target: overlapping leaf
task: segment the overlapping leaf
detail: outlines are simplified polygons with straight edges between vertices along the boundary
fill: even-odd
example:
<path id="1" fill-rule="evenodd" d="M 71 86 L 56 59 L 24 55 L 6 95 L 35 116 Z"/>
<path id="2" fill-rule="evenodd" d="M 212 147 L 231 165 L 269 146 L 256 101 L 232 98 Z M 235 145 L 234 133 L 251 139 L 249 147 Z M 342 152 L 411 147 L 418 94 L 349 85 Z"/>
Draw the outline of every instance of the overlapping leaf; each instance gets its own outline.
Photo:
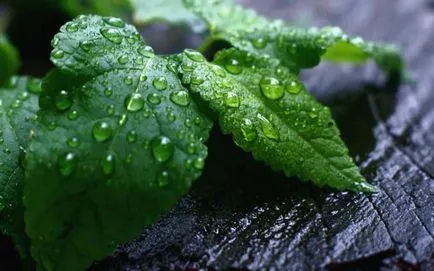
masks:
<path id="1" fill-rule="evenodd" d="M 366 182 L 348 154 L 347 149 L 339 136 L 339 132 L 332 119 L 329 109 L 316 102 L 312 96 L 305 90 L 299 79 L 277 60 L 265 57 L 259 58 L 249 53 L 235 49 L 230 49 L 217 54 L 214 64 L 196 61 L 193 53 L 187 52 L 182 55 L 182 63 L 179 69 L 183 77 L 183 83 L 189 85 L 192 91 L 199 94 L 219 116 L 220 124 L 224 133 L 232 134 L 237 145 L 252 153 L 256 159 L 264 161 L 277 170 L 282 170 L 289 176 L 296 176 L 303 180 L 309 180 L 320 186 L 327 185 L 339 189 L 349 189 L 355 191 L 374 191 L 373 187 Z"/>
<path id="2" fill-rule="evenodd" d="M 40 80 L 31 78 L 19 77 L 12 77 L 6 85 L 0 89 L 0 165 L 0 232 L 11 236 L 20 255 L 24 258 L 28 256 L 28 240 L 24 231 L 24 222 L 22 201 L 23 179 L 24 172 L 22 166 L 21 161 L 30 136 L 31 129 L 35 126 L 34 122 L 38 108 L 37 97 L 40 91 Z"/>
<path id="3" fill-rule="evenodd" d="M 24 194 L 26 210 L 25 217 L 28 234 L 32 241 L 31 252 L 36 261 L 46 270 L 82 270 L 91 264 L 93 260 L 109 255 L 116 244 L 128 241 L 172 206 L 189 188 L 192 182 L 200 175 L 207 152 L 205 142 L 212 124 L 197 108 L 186 89 L 182 86 L 172 62 L 154 55 L 150 48 L 146 47 L 136 30 L 118 19 L 93 16 L 82 16 L 62 27 L 53 42 L 52 60 L 58 68 L 49 74 L 44 82 L 39 115 L 40 121 L 28 151 Z"/>
<path id="4" fill-rule="evenodd" d="M 359 63 L 371 58 L 387 73 L 403 72 L 403 63 L 398 50 L 394 46 L 367 42 L 359 37 L 352 38 L 343 33 L 341 29 L 334 27 L 328 27 L 320 29 L 315 28 L 305 29 L 288 26 L 279 20 L 271 21 L 259 16 L 252 10 L 245 9 L 238 5 L 234 4 L 232 0 L 183 0 L 187 8 L 205 21 L 209 26 L 212 36 L 216 39 L 223 39 L 228 41 L 235 47 L 260 55 L 268 55 L 281 60 L 286 65 L 295 71 L 316 66 L 320 61 L 322 56 L 326 60 L 338 62 L 345 61 Z"/>
<path id="5" fill-rule="evenodd" d="M 4 84 L 7 79 L 11 76 L 16 73 L 20 65 L 18 53 L 13 46 L 4 35 L 0 33 L 0 86 Z"/>

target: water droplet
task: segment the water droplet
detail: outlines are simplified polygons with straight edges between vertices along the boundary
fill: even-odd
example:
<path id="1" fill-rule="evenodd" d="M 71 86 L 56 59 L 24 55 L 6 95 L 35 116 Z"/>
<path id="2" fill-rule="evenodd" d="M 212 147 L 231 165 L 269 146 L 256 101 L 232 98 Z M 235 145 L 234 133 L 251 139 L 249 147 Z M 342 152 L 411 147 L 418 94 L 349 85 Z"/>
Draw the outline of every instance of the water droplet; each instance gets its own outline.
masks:
<path id="1" fill-rule="evenodd" d="M 51 57 L 55 59 L 62 59 L 64 56 L 64 52 L 62 50 L 54 49 L 51 53 Z"/>
<path id="2" fill-rule="evenodd" d="M 189 95 L 188 92 L 184 91 L 180 91 L 178 92 L 172 92 L 170 95 L 170 100 L 177 105 L 182 106 L 188 106 L 191 100 Z"/>
<path id="3" fill-rule="evenodd" d="M 21 107 L 22 103 L 22 101 L 20 100 L 14 100 L 11 105 L 11 108 L 15 109 Z"/>
<path id="4" fill-rule="evenodd" d="M 79 27 L 77 23 L 71 22 L 72 23 L 68 23 L 65 28 L 66 28 L 66 31 L 71 33 L 76 32 L 78 31 Z"/>
<path id="5" fill-rule="evenodd" d="M 56 104 L 57 109 L 61 110 L 62 111 L 67 109 L 71 107 L 72 103 L 72 101 L 70 97 L 68 92 L 64 90 L 62 90 L 56 96 L 55 102 Z"/>
<path id="6" fill-rule="evenodd" d="M 110 97 L 113 93 L 112 89 L 110 88 L 108 88 L 104 90 L 104 95 L 108 97 Z"/>
<path id="7" fill-rule="evenodd" d="M 77 165 L 77 157 L 72 153 L 67 153 L 67 154 L 61 157 L 60 158 L 58 162 L 59 166 L 60 173 L 64 176 L 67 177 L 74 173 L 75 170 Z"/>
<path id="8" fill-rule="evenodd" d="M 107 154 L 103 159 L 101 162 L 101 166 L 104 174 L 109 175 L 110 175 L 114 172 L 115 168 L 115 156 L 111 154 Z"/>
<path id="9" fill-rule="evenodd" d="M 180 138 L 180 140 L 184 138 L 185 136 L 185 130 L 179 130 L 176 135 L 179 140 Z"/>
<path id="10" fill-rule="evenodd" d="M 184 52 L 187 56 L 187 57 L 193 61 L 198 62 L 204 62 L 205 60 L 204 56 L 200 53 L 196 51 L 189 49 L 185 49 Z"/>
<path id="11" fill-rule="evenodd" d="M 154 50 L 149 46 L 146 46 L 142 47 L 137 50 L 139 54 L 145 57 L 150 58 L 154 57 L 155 55 Z"/>
<path id="12" fill-rule="evenodd" d="M 67 118 L 70 120 L 76 120 L 78 117 L 78 112 L 75 110 L 71 110 L 73 111 L 68 112 Z"/>
<path id="13" fill-rule="evenodd" d="M 86 41 L 81 41 L 79 44 L 79 46 L 83 51 L 88 52 L 90 51 L 93 44 L 92 42 L 85 40 Z"/>
<path id="14" fill-rule="evenodd" d="M 226 77 L 226 73 L 224 69 L 223 68 L 219 66 L 214 64 L 210 64 L 211 69 L 214 74 L 222 78 Z"/>
<path id="15" fill-rule="evenodd" d="M 145 118 L 149 118 L 151 116 L 151 112 L 150 109 L 146 108 L 145 110 L 144 108 L 143 115 Z"/>
<path id="16" fill-rule="evenodd" d="M 276 100 L 282 98 L 284 94 L 284 87 L 283 87 L 278 79 L 271 77 L 265 77 L 261 79 L 260 84 L 260 88 L 262 92 L 263 95 L 267 98 L 271 100 Z"/>
<path id="17" fill-rule="evenodd" d="M 128 95 L 125 100 L 124 105 L 127 110 L 131 112 L 136 112 L 142 110 L 144 107 L 145 101 L 143 96 L 139 93 L 133 93 L 132 95 Z"/>
<path id="18" fill-rule="evenodd" d="M 288 93 L 293 94 L 297 94 L 301 91 L 302 87 L 302 85 L 299 81 L 295 80 L 294 80 L 290 82 L 290 83 L 286 85 L 286 89 Z"/>
<path id="19" fill-rule="evenodd" d="M 169 122 L 172 122 L 176 120 L 176 116 L 173 112 L 169 112 L 167 115 L 167 118 Z"/>
<path id="20" fill-rule="evenodd" d="M 96 141 L 97 140 L 99 142 L 103 142 L 110 139 L 112 137 L 113 131 L 111 127 L 107 122 L 101 121 L 99 122 L 97 122 L 93 127 L 93 135 Z"/>
<path id="21" fill-rule="evenodd" d="M 161 76 L 159 76 L 154 79 L 152 83 L 155 88 L 156 89 L 161 91 L 166 89 L 168 84 L 166 78 Z"/>
<path id="22" fill-rule="evenodd" d="M 189 154 L 190 153 L 191 154 L 195 154 L 196 152 L 196 144 L 193 143 L 189 143 L 188 146 L 187 150 Z"/>
<path id="23" fill-rule="evenodd" d="M 127 141 L 130 143 L 134 143 L 137 139 L 137 132 L 134 130 L 132 130 L 128 132 L 127 135 Z"/>
<path id="24" fill-rule="evenodd" d="M 159 187 L 164 187 L 168 185 L 169 183 L 169 173 L 167 171 L 163 171 L 158 177 L 158 183 Z"/>
<path id="25" fill-rule="evenodd" d="M 36 78 L 30 78 L 27 83 L 27 87 L 28 91 L 32 93 L 37 94 L 41 93 L 42 89 L 41 84 L 41 80 L 40 80 Z"/>
<path id="26" fill-rule="evenodd" d="M 67 141 L 67 145 L 72 148 L 74 148 L 79 147 L 81 143 L 80 142 L 78 138 L 76 137 L 71 137 L 73 138 L 68 138 Z"/>
<path id="27" fill-rule="evenodd" d="M 107 24 L 111 26 L 121 28 L 125 27 L 125 24 L 121 19 L 113 17 L 106 17 L 102 20 Z"/>
<path id="28" fill-rule="evenodd" d="M 318 117 L 317 109 L 316 108 L 312 108 L 312 110 L 307 114 L 311 117 L 310 118 L 314 119 Z"/>
<path id="29" fill-rule="evenodd" d="M 242 120 L 241 126 L 241 130 L 244 140 L 248 142 L 251 142 L 255 140 L 257 136 L 256 130 L 253 123 L 250 119 L 246 119 L 246 118 Z"/>
<path id="30" fill-rule="evenodd" d="M 269 120 L 265 117 L 259 113 L 258 112 L 257 117 L 261 125 L 262 130 L 265 136 L 270 139 L 274 140 L 278 140 L 279 138 L 279 132 Z"/>
<path id="31" fill-rule="evenodd" d="M 173 156 L 174 152 L 174 145 L 170 139 L 168 137 L 164 136 L 159 136 L 154 139 L 153 139 L 151 144 L 152 148 L 153 155 L 156 160 L 160 162 L 165 162 L 167 161 Z"/>
<path id="32" fill-rule="evenodd" d="M 224 100 L 225 105 L 229 107 L 236 108 L 238 108 L 240 105 L 240 101 L 239 97 L 236 93 L 232 92 L 228 92 Z"/>
<path id="33" fill-rule="evenodd" d="M 29 93 L 27 92 L 23 92 L 19 93 L 17 97 L 19 98 L 17 99 L 23 100 L 27 100 L 29 97 Z"/>
<path id="34" fill-rule="evenodd" d="M 49 130 L 54 130 L 58 127 L 57 126 L 56 122 L 52 121 L 50 122 L 49 122 L 47 127 L 48 127 Z"/>
<path id="35" fill-rule="evenodd" d="M 259 37 L 257 38 L 256 38 L 252 40 L 251 41 L 251 42 L 253 46 L 254 47 L 258 49 L 261 49 L 265 48 L 268 42 L 268 39 L 263 37 Z"/>
<path id="36" fill-rule="evenodd" d="M 121 55 L 118 59 L 119 64 L 123 65 L 127 63 L 128 63 L 129 59 L 128 56 L 124 55 L 122 57 Z"/>
<path id="37" fill-rule="evenodd" d="M 122 114 L 120 118 L 119 119 L 119 125 L 122 126 L 123 126 L 127 123 L 128 119 L 128 115 L 126 114 Z"/>
<path id="38" fill-rule="evenodd" d="M 197 168 L 195 169 L 200 170 L 204 168 L 205 162 L 203 158 L 200 157 L 196 159 L 195 160 L 193 163 L 194 168 Z"/>
<path id="39" fill-rule="evenodd" d="M 127 76 L 124 80 L 124 83 L 127 85 L 132 85 L 133 83 L 133 78 L 131 76 Z"/>
<path id="40" fill-rule="evenodd" d="M 102 28 L 100 31 L 101 35 L 108 40 L 112 42 L 117 44 L 121 44 L 123 39 L 122 35 L 121 34 L 118 30 L 111 28 Z"/>
<path id="41" fill-rule="evenodd" d="M 191 77 L 191 84 L 196 85 L 201 85 L 205 80 L 202 76 L 195 74 L 194 73 Z"/>
<path id="42" fill-rule="evenodd" d="M 108 105 L 106 109 L 107 114 L 109 115 L 113 115 L 115 112 L 115 106 L 113 105 Z"/>
<path id="43" fill-rule="evenodd" d="M 161 99 L 159 95 L 155 93 L 148 95 L 147 98 L 148 102 L 154 105 L 157 105 L 161 103 Z"/>
<path id="44" fill-rule="evenodd" d="M 166 67 L 168 70 L 176 74 L 177 72 L 177 64 L 172 62 L 171 62 L 167 64 Z"/>
<path id="45" fill-rule="evenodd" d="M 237 75 L 241 73 L 243 69 L 240 62 L 238 60 L 234 59 L 230 59 L 229 62 L 228 60 L 224 66 L 227 71 L 232 74 Z"/>

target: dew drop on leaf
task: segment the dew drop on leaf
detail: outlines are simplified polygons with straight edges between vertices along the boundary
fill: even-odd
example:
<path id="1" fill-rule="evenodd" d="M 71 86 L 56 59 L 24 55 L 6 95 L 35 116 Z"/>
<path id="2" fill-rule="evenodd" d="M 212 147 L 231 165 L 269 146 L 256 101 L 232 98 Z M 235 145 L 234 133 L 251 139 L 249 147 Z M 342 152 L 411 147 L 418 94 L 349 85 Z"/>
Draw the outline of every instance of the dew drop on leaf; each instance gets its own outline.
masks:
<path id="1" fill-rule="evenodd" d="M 188 93 L 185 91 L 181 91 L 177 92 L 172 92 L 170 95 L 170 100 L 175 104 L 181 106 L 185 106 L 189 105 L 190 101 L 190 97 Z"/>
<path id="2" fill-rule="evenodd" d="M 115 111 L 115 106 L 113 105 L 108 105 L 106 109 L 107 114 L 109 115 L 113 115 Z"/>
<path id="3" fill-rule="evenodd" d="M 236 93 L 232 92 L 228 92 L 225 97 L 224 102 L 227 107 L 236 108 L 238 108 L 240 105 L 240 101 L 239 97 Z"/>
<path id="4" fill-rule="evenodd" d="M 204 83 L 205 79 L 202 76 L 194 74 L 191 77 L 191 84 L 196 85 L 202 85 L 200 84 Z"/>
<path id="5" fill-rule="evenodd" d="M 118 60 L 119 64 L 123 65 L 127 63 L 128 63 L 129 59 L 128 56 L 124 55 L 123 55 L 119 57 Z"/>
<path id="6" fill-rule="evenodd" d="M 136 112 L 142 110 L 144 107 L 145 101 L 143 96 L 139 93 L 134 93 L 132 94 L 127 96 L 125 100 L 124 105 L 127 110 L 131 112 Z"/>
<path id="7" fill-rule="evenodd" d="M 104 95 L 108 97 L 110 97 L 113 93 L 112 89 L 110 88 L 108 88 L 104 90 Z"/>
<path id="8" fill-rule="evenodd" d="M 125 84 L 130 86 L 131 85 L 133 84 L 133 78 L 131 76 L 127 76 L 124 80 L 124 82 Z"/>
<path id="9" fill-rule="evenodd" d="M 68 23 L 65 28 L 66 28 L 66 31 L 71 33 L 76 32 L 79 30 L 79 27 L 77 23 L 71 22 L 72 23 Z"/>
<path id="10" fill-rule="evenodd" d="M 279 138 L 279 132 L 269 120 L 261 114 L 259 113 L 258 112 L 257 117 L 261 125 L 262 130 L 265 136 L 270 139 L 274 140 L 278 140 Z"/>
<path id="11" fill-rule="evenodd" d="M 78 112 L 75 110 L 71 110 L 73 111 L 68 112 L 67 118 L 70 120 L 76 120 L 78 117 Z"/>
<path id="12" fill-rule="evenodd" d="M 79 46 L 83 51 L 88 52 L 90 51 L 92 46 L 92 42 L 85 40 L 86 41 L 81 41 L 79 44 Z"/>
<path id="13" fill-rule="evenodd" d="M 119 119 L 119 125 L 122 126 L 123 126 L 127 123 L 128 119 L 128 115 L 126 114 L 122 114 Z"/>
<path id="14" fill-rule="evenodd" d="M 149 94 L 147 97 L 148 102 L 154 105 L 159 105 L 161 103 L 161 99 L 159 95 L 155 93 L 151 93 L 153 94 Z"/>
<path id="15" fill-rule="evenodd" d="M 282 98 L 284 94 L 284 88 L 281 84 L 279 80 L 273 77 L 265 77 L 261 79 L 260 84 L 260 88 L 263 95 L 267 98 L 271 100 L 276 100 Z"/>
<path id="16" fill-rule="evenodd" d="M 67 143 L 68 146 L 72 148 L 76 148 L 80 146 L 81 143 L 80 142 L 78 138 L 76 137 L 71 137 L 73 138 L 68 138 Z"/>
<path id="17" fill-rule="evenodd" d="M 196 145 L 193 143 L 189 143 L 187 149 L 188 153 L 193 154 L 197 153 L 196 152 Z"/>
<path id="18" fill-rule="evenodd" d="M 103 142 L 110 139 L 112 137 L 113 131 L 111 127 L 108 123 L 103 121 L 98 121 L 93 127 L 93 137 L 99 142 Z"/>
<path id="19" fill-rule="evenodd" d="M 152 47 L 148 46 L 145 46 L 140 48 L 136 51 L 141 55 L 145 57 L 150 58 L 151 58 L 155 56 L 154 49 L 153 51 Z"/>
<path id="20" fill-rule="evenodd" d="M 61 50 L 53 50 L 51 53 L 51 57 L 55 59 L 62 59 L 64 56 L 64 52 Z"/>
<path id="21" fill-rule="evenodd" d="M 176 120 L 176 116 L 173 112 L 169 112 L 167 115 L 167 120 L 170 122 L 172 122 Z"/>
<path id="22" fill-rule="evenodd" d="M 241 65 L 238 60 L 234 59 L 230 59 L 230 60 L 226 62 L 224 66 L 227 71 L 232 74 L 237 75 L 241 73 L 243 69 Z"/>
<path id="23" fill-rule="evenodd" d="M 117 44 L 121 44 L 123 39 L 122 35 L 121 34 L 118 30 L 111 28 L 102 28 L 100 31 L 101 35 L 108 40 L 112 42 Z"/>
<path id="24" fill-rule="evenodd" d="M 159 136 L 155 138 L 154 138 L 151 143 L 152 152 L 155 159 L 160 162 L 165 162 L 167 161 L 173 156 L 174 152 L 174 145 L 173 143 L 168 137 L 164 136 Z"/>
<path id="25" fill-rule="evenodd" d="M 69 109 L 72 105 L 72 101 L 70 97 L 68 92 L 64 90 L 62 90 L 56 95 L 55 100 L 55 104 L 57 109 L 63 111 Z"/>
<path id="26" fill-rule="evenodd" d="M 68 153 L 65 155 L 60 157 L 59 161 L 58 162 L 59 166 L 59 170 L 62 175 L 66 177 L 70 176 L 75 171 L 77 164 L 77 158 L 74 153 Z"/>
<path id="27" fill-rule="evenodd" d="M 37 94 L 41 93 L 42 89 L 41 84 L 41 80 L 34 78 L 30 78 L 27 83 L 27 87 L 28 91 L 32 93 Z"/>
<path id="28" fill-rule="evenodd" d="M 124 21 L 118 18 L 112 17 L 106 17 L 102 20 L 107 24 L 111 26 L 121 28 L 125 27 L 125 23 Z"/>
<path id="29" fill-rule="evenodd" d="M 205 60 L 205 59 L 202 54 L 196 51 L 189 49 L 185 49 L 184 52 L 187 56 L 187 57 L 193 61 L 198 62 L 204 62 Z"/>
<path id="30" fill-rule="evenodd" d="M 194 168 L 198 170 L 200 170 L 204 168 L 205 162 L 203 158 L 199 157 L 200 158 L 195 159 L 193 163 Z"/>
<path id="31" fill-rule="evenodd" d="M 241 130 L 244 140 L 248 142 L 251 142 L 255 140 L 257 136 L 256 130 L 253 123 L 250 119 L 244 118 L 242 121 L 241 126 Z"/>
<path id="32" fill-rule="evenodd" d="M 301 83 L 295 80 L 294 80 L 287 84 L 286 89 L 290 94 L 297 94 L 301 91 L 302 87 Z"/>
<path id="33" fill-rule="evenodd" d="M 154 79 L 152 83 L 155 89 L 159 90 L 161 91 L 166 89 L 168 84 L 166 78 L 162 76 L 159 76 Z"/>
<path id="34" fill-rule="evenodd" d="M 251 42 L 253 46 L 254 47 L 258 49 L 262 49 L 265 48 L 268 42 L 267 38 L 259 37 L 258 38 L 252 39 Z"/>
<path id="35" fill-rule="evenodd" d="M 158 183 L 159 187 L 164 187 L 168 185 L 169 183 L 169 173 L 167 171 L 163 171 L 163 173 L 162 171 L 160 175 L 159 173 L 158 179 Z"/>
<path id="36" fill-rule="evenodd" d="M 110 154 L 107 154 L 103 159 L 101 162 L 101 166 L 104 174 L 109 175 L 113 173 L 115 169 L 115 159 L 114 155 Z"/>
<path id="37" fill-rule="evenodd" d="M 134 143 L 137 139 L 137 132 L 134 130 L 132 130 L 128 132 L 127 135 L 127 141 L 130 143 Z"/>

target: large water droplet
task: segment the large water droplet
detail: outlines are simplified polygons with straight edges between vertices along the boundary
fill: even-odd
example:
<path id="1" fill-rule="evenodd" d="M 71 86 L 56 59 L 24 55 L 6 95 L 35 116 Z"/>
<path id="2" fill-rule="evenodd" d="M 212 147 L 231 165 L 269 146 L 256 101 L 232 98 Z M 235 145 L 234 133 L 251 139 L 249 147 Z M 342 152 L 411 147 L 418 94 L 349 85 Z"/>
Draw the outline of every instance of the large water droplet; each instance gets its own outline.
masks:
<path id="1" fill-rule="evenodd" d="M 111 154 L 107 154 L 103 159 L 101 162 L 101 166 L 104 174 L 109 175 L 113 173 L 115 169 L 115 156 Z"/>
<path id="2" fill-rule="evenodd" d="M 224 66 L 227 71 L 232 74 L 237 75 L 241 73 L 243 69 L 243 68 L 238 60 L 234 59 L 231 59 L 227 61 Z"/>
<path id="3" fill-rule="evenodd" d="M 121 19 L 113 17 L 106 17 L 102 20 L 107 24 L 111 26 L 121 28 L 125 27 L 125 24 Z"/>
<path id="4" fill-rule="evenodd" d="M 284 94 L 284 88 L 281 84 L 279 80 L 273 77 L 265 77 L 261 79 L 260 84 L 260 88 L 262 92 L 263 95 L 267 98 L 271 100 L 276 100 L 282 98 Z"/>
<path id="5" fill-rule="evenodd" d="M 189 49 L 185 49 L 184 52 L 187 56 L 187 57 L 193 61 L 198 62 L 204 62 L 205 60 L 204 56 L 200 53 L 196 51 Z"/>
<path id="6" fill-rule="evenodd" d="M 148 102 L 154 105 L 157 105 L 161 103 L 161 99 L 159 95 L 155 93 L 151 93 L 153 94 L 149 94 L 147 98 Z"/>
<path id="7" fill-rule="evenodd" d="M 101 121 L 99 122 L 97 122 L 93 127 L 93 135 L 96 141 L 97 140 L 99 142 L 103 142 L 110 139 L 112 137 L 113 131 L 111 127 L 107 122 Z"/>
<path id="8" fill-rule="evenodd" d="M 239 97 L 236 93 L 232 92 L 228 92 L 225 97 L 224 102 L 226 106 L 234 108 L 238 108 L 240 105 L 240 101 Z"/>
<path id="9" fill-rule="evenodd" d="M 255 140 L 257 136 L 256 130 L 253 123 L 250 119 L 246 119 L 246 118 L 242 120 L 241 126 L 241 130 L 244 140 L 248 142 L 251 142 Z"/>
<path id="10" fill-rule="evenodd" d="M 136 112 L 143 109 L 145 101 L 143 96 L 139 93 L 134 93 L 132 94 L 127 96 L 124 103 L 126 109 L 131 112 Z"/>
<path id="11" fill-rule="evenodd" d="M 159 76 L 154 79 L 152 83 L 155 88 L 156 89 L 161 91 L 166 89 L 168 84 L 166 78 L 162 76 Z"/>
<path id="12" fill-rule="evenodd" d="M 121 44 L 123 39 L 122 35 L 121 34 L 118 30 L 111 28 L 102 28 L 100 31 L 103 37 L 112 42 L 117 44 Z"/>
<path id="13" fill-rule="evenodd" d="M 27 87 L 28 91 L 32 93 L 37 94 L 41 93 L 42 90 L 41 85 L 41 80 L 34 78 L 30 78 L 27 83 Z"/>
<path id="14" fill-rule="evenodd" d="M 65 110 L 69 109 L 72 105 L 72 101 L 70 97 L 68 92 L 64 90 L 62 90 L 56 95 L 55 100 L 55 104 L 57 109 L 62 111 Z"/>
<path id="15" fill-rule="evenodd" d="M 141 47 L 136 51 L 141 55 L 145 57 L 150 58 L 151 58 L 155 56 L 154 50 L 149 46 L 143 46 L 145 47 Z"/>
<path id="16" fill-rule="evenodd" d="M 182 106 L 188 106 L 191 100 L 189 95 L 188 92 L 184 91 L 180 91 L 178 92 L 172 92 L 170 95 L 170 100 L 177 105 Z"/>
<path id="17" fill-rule="evenodd" d="M 60 172 L 63 176 L 67 177 L 74 173 L 75 170 L 77 165 L 77 159 L 74 153 L 68 153 L 67 154 L 61 157 L 60 158 L 58 162 L 59 166 L 59 170 Z"/>
<path id="18" fill-rule="evenodd" d="M 258 112 L 257 117 L 261 125 L 262 130 L 265 136 L 270 139 L 275 140 L 279 140 L 279 132 L 269 120 L 265 117 L 259 113 Z"/>
<path id="19" fill-rule="evenodd" d="M 173 156 L 174 152 L 174 146 L 173 142 L 167 137 L 165 136 L 159 136 L 154 139 L 153 139 L 151 144 L 153 155 L 156 160 L 160 162 L 165 162 L 167 161 Z"/>

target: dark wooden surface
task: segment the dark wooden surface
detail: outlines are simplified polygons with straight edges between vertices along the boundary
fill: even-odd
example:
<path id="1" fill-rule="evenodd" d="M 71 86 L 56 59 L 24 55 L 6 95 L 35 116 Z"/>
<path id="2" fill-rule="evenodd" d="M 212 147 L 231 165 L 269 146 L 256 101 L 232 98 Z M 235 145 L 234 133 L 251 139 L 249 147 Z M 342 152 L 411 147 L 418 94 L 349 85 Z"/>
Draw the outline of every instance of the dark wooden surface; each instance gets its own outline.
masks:
<path id="1" fill-rule="evenodd" d="M 147 230 L 136 240 L 119 248 L 114 256 L 94 266 L 94 270 L 200 269 L 222 269 L 233 268 L 246 269 L 309 270 L 313 269 L 352 270 L 434 270 L 434 1 L 422 0 L 304 0 L 280 1 L 246 0 L 242 3 L 258 9 L 260 13 L 273 17 L 286 19 L 297 24 L 324 25 L 338 25 L 349 33 L 370 39 L 393 42 L 401 46 L 415 83 L 396 86 L 387 83 L 382 75 L 372 63 L 364 67 L 323 65 L 302 75 L 313 94 L 325 103 L 331 105 L 346 142 L 365 176 L 379 188 L 379 193 L 368 195 L 321 190 L 273 172 L 241 151 L 233 149 L 231 139 L 214 132 L 210 141 L 210 155 L 204 175 L 194 186 L 190 194 L 181 199 L 173 211 Z"/>

